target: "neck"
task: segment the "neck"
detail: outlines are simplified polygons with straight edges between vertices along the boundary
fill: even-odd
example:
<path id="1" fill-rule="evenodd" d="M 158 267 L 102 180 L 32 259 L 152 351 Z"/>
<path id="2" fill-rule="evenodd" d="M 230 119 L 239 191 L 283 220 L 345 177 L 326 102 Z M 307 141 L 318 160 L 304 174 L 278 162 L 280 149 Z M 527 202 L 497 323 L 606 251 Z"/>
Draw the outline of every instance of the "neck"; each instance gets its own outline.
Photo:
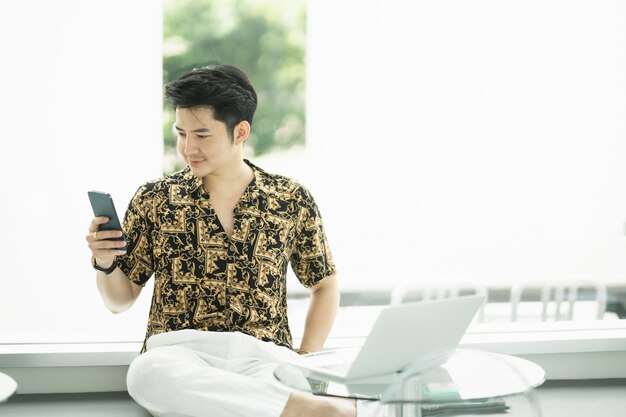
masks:
<path id="1" fill-rule="evenodd" d="M 254 173 L 251 167 L 242 160 L 244 159 L 239 159 L 225 165 L 218 170 L 210 174 L 203 178 L 203 184 L 206 190 L 210 192 L 214 192 L 222 190 L 227 190 L 237 188 L 240 186 L 249 184 L 254 177 Z"/>

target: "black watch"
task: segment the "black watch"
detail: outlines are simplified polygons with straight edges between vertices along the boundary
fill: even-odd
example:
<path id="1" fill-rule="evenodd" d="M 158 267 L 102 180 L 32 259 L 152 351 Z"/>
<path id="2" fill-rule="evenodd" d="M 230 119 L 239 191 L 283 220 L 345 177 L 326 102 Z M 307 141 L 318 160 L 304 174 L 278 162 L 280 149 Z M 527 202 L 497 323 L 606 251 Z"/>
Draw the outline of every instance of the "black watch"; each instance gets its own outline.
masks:
<path id="1" fill-rule="evenodd" d="M 100 271 L 106 274 L 107 275 L 111 274 L 117 267 L 118 265 L 117 258 L 115 258 L 112 264 L 109 268 L 103 268 L 98 265 L 96 261 L 96 258 L 92 256 L 91 260 L 92 266 L 95 270 Z"/>

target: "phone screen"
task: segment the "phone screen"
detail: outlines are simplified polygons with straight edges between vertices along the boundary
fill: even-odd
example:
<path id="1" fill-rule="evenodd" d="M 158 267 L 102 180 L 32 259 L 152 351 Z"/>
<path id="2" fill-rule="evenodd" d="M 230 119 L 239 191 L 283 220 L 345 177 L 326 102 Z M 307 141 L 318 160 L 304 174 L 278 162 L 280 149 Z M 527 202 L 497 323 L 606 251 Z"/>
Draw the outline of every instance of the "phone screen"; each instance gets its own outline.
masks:
<path id="1" fill-rule="evenodd" d="M 104 224 L 99 225 L 99 230 L 117 230 L 122 231 L 122 227 L 113 202 L 111 195 L 107 193 L 98 191 L 89 191 L 88 194 L 94 214 L 97 218 L 103 216 L 109 218 L 109 222 Z M 123 236 L 119 238 L 115 238 L 112 240 L 125 240 Z M 123 250 L 127 249 L 124 246 Z"/>

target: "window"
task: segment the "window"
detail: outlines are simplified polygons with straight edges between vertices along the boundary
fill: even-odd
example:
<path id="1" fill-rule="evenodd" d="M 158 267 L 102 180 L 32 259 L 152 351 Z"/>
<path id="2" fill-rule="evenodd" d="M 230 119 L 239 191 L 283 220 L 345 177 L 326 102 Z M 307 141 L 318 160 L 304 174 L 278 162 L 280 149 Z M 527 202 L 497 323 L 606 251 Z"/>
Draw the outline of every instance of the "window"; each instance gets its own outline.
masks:
<path id="1" fill-rule="evenodd" d="M 250 138 L 246 143 L 247 156 L 252 158 L 279 152 L 298 152 L 305 143 L 305 30 L 306 4 L 304 0 L 269 0 L 223 1 L 207 0 L 183 2 L 172 0 L 165 0 L 164 5 L 164 80 L 168 82 L 177 78 L 190 69 L 218 62 L 231 64 L 241 67 L 250 78 L 260 98 Z M 176 136 L 171 132 L 175 115 L 167 102 L 164 108 L 165 168 L 166 173 L 182 168 L 183 164 L 175 149 Z"/>
<path id="2" fill-rule="evenodd" d="M 84 238 L 92 214 L 86 191 L 94 189 L 112 193 L 120 215 L 140 183 L 161 174 L 163 146 L 160 126 L 162 73 L 161 62 L 162 5 L 151 0 L 131 2 L 117 0 L 103 3 L 61 1 L 0 2 L 0 38 L 3 64 L 0 68 L 0 121 L 4 134 L 0 154 L 2 202 L 2 238 L 0 244 L 0 343 L 67 342 L 139 338 L 144 334 L 148 300 L 141 300 L 136 310 L 124 316 L 115 316 L 106 310 L 97 292 Z"/>
<path id="3" fill-rule="evenodd" d="M 626 267 L 626 163 L 626 127 L 623 116 L 626 110 L 626 35 L 623 23 L 626 9 L 621 1 L 530 1 L 354 2 L 309 2 L 307 38 L 307 150 L 318 167 L 312 185 L 323 211 L 344 285 L 353 288 L 376 288 L 423 279 L 469 276 L 505 288 L 531 274 L 583 274 L 608 283 L 610 297 L 622 291 Z"/>
<path id="4" fill-rule="evenodd" d="M 254 126 L 273 140 L 250 148 L 250 157 L 263 168 L 299 179 L 311 189 L 321 209 L 345 290 L 381 289 L 427 277 L 474 276 L 507 287 L 528 273 L 583 273 L 611 283 L 620 282 L 626 271 L 625 240 L 626 204 L 625 181 L 626 39 L 623 23 L 626 9 L 621 2 L 564 1 L 412 3 L 347 1 L 307 3 L 305 76 L 286 71 L 278 78 L 300 84 L 306 79 L 306 124 L 303 112 L 265 121 L 273 109 L 264 107 L 257 116 Z M 115 2 L 79 5 L 65 0 L 36 3 L 40 13 L 32 15 L 31 4 L 0 2 L 0 35 L 6 60 L 1 71 L 0 117 L 6 133 L 1 154 L 4 231 L 0 251 L 4 270 L 0 282 L 0 332 L 4 341 L 47 341 L 138 340 L 143 337 L 150 289 L 130 312 L 114 317 L 104 308 L 95 289 L 84 236 L 91 214 L 85 191 L 96 189 L 111 192 L 121 213 L 138 185 L 175 167 L 175 158 L 168 152 L 163 163 L 163 130 L 166 136 L 172 120 L 161 122 L 162 52 L 175 71 L 197 63 L 181 60 L 190 44 L 166 30 L 162 48 L 162 7 L 173 7 L 174 2 Z M 255 9 L 288 26 L 305 17 L 291 9 L 289 17 L 273 4 L 250 0 L 246 8 L 235 9 L 226 1 L 210 29 L 215 36 L 200 64 L 228 58 L 222 54 L 237 19 L 253 19 Z M 265 70 L 288 55 L 269 29 L 259 67 Z M 300 55 L 294 54 L 288 68 L 301 68 Z M 301 32 L 288 46 L 301 45 Z M 175 2 L 197 8 L 202 2 Z M 304 108 L 301 100 L 291 107 Z"/>

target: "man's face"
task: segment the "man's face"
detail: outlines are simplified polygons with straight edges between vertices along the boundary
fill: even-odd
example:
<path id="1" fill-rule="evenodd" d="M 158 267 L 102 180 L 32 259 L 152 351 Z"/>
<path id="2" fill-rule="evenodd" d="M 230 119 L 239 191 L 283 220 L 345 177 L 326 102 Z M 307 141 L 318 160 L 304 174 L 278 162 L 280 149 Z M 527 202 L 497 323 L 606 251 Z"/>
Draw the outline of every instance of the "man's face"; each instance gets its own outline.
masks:
<path id="1" fill-rule="evenodd" d="M 181 156 L 190 167 L 193 174 L 201 178 L 216 172 L 227 165 L 237 160 L 239 146 L 233 142 L 228 133 L 225 123 L 214 119 L 212 109 L 205 107 L 196 107 L 194 108 L 177 108 L 175 127 L 178 135 L 177 148 Z"/>

